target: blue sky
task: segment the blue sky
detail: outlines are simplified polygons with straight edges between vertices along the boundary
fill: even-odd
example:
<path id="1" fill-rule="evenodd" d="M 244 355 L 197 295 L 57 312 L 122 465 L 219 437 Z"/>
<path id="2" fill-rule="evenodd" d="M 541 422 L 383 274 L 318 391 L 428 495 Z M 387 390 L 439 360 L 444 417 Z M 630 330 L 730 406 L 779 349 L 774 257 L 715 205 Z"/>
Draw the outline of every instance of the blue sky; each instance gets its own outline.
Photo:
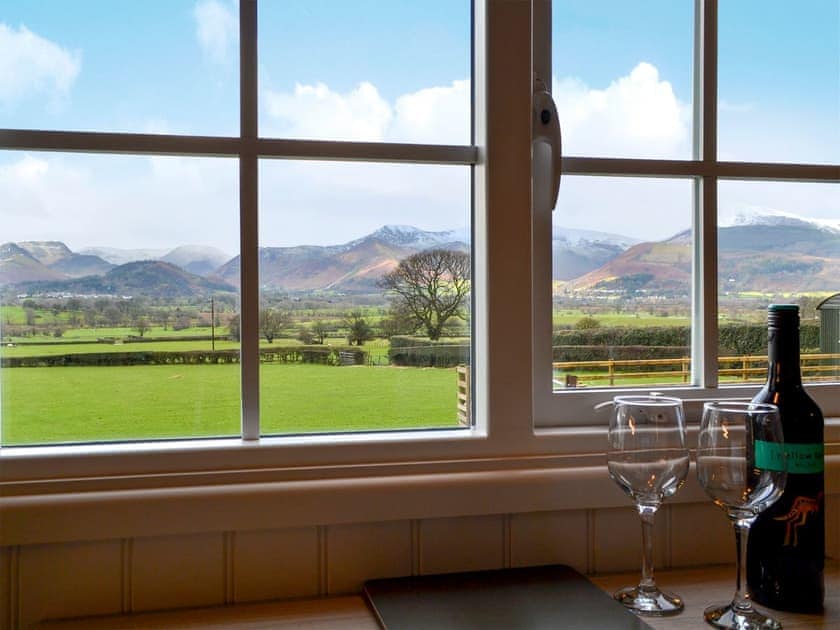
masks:
<path id="1" fill-rule="evenodd" d="M 155 0 L 117 3 L 110 0 L 0 0 L 0 127 L 228 135 L 238 127 L 238 22 L 234 0 Z M 466 0 L 298 0 L 263 0 L 260 9 L 260 133 L 278 137 L 417 142 L 468 143 L 470 3 Z M 640 4 L 558 0 L 554 12 L 554 89 L 564 127 L 566 154 L 690 158 L 693 1 L 649 0 Z M 195 241 L 236 253 L 236 162 L 193 158 L 141 158 L 0 152 L 0 220 L 16 227 L 1 240 L 60 239 L 75 248 L 97 245 L 166 247 Z M 840 156 L 840 1 L 808 0 L 804 12 L 781 0 L 721 0 L 720 17 L 720 154 L 725 160 L 837 162 Z M 261 168 L 261 242 L 266 245 L 343 243 L 387 223 L 413 224 L 426 229 L 462 228 L 469 213 L 469 168 L 425 167 L 270 161 Z M 663 238 L 687 226 L 686 182 L 600 182 L 590 179 L 570 185 L 556 222 L 572 227 L 616 231 L 640 238 Z M 721 192 L 722 213 L 779 211 L 840 220 L 837 186 L 789 184 L 759 188 L 730 186 Z M 650 212 L 653 203 L 658 209 L 642 223 L 631 209 Z"/>

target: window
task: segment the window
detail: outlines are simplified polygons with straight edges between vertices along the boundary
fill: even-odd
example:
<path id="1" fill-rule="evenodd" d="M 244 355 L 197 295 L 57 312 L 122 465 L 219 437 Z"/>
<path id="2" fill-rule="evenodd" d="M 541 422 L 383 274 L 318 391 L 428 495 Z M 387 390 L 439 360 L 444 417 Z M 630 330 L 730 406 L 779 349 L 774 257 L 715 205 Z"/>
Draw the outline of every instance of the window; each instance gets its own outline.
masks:
<path id="1" fill-rule="evenodd" d="M 766 373 L 766 305 L 773 302 L 797 302 L 802 310 L 803 375 L 828 414 L 837 413 L 837 357 L 821 355 L 816 305 L 839 290 L 835 280 L 840 269 L 840 209 L 837 100 L 840 87 L 837 3 L 815 2 L 794 12 L 784 3 L 655 2 L 643 6 L 555 0 L 548 14 L 548 3 L 538 3 L 536 68 L 551 80 L 564 134 L 563 180 L 558 207 L 549 221 L 543 209 L 535 208 L 539 229 L 536 243 L 535 386 L 537 425 L 600 423 L 591 406 L 623 388 L 667 389 L 689 398 L 750 396 Z"/>
<path id="2" fill-rule="evenodd" d="M 622 65 L 616 50 L 602 76 L 582 76 L 549 54 L 532 58 L 532 3 L 500 0 L 443 1 L 391 31 L 380 21 L 393 10 L 418 11 L 417 3 L 356 3 L 367 19 L 365 41 L 328 30 L 289 33 L 289 20 L 322 25 L 318 11 L 347 11 L 344 3 L 238 2 L 200 0 L 175 6 L 190 24 L 192 43 L 207 52 L 196 69 L 214 90 L 221 83 L 239 93 L 240 132 L 228 129 L 230 107 L 224 104 L 211 125 L 190 114 L 215 105 L 212 97 L 185 101 L 182 127 L 60 126 L 24 120 L 0 132 L 0 183 L 15 182 L 15 198 L 34 200 L 28 214 L 38 215 L 40 195 L 52 194 L 39 161 L 55 158 L 72 166 L 94 157 L 97 174 L 51 170 L 77 187 L 133 176 L 121 166 L 130 162 L 174 175 L 167 193 L 182 199 L 184 212 L 167 218 L 200 240 L 203 233 L 226 239 L 222 251 L 239 260 L 225 270 L 234 300 L 203 301 L 189 316 L 209 322 L 196 344 L 229 337 L 215 352 L 228 351 L 242 361 L 222 366 L 235 376 L 223 386 L 204 388 L 206 398 L 179 418 L 183 432 L 136 435 L 133 442 L 9 448 L 5 427 L 0 455 L 4 476 L 18 493 L 28 493 L 34 479 L 59 489 L 179 486 L 212 482 L 358 477 L 383 478 L 389 474 L 489 471 L 491 485 L 508 470 L 568 468 L 603 465 L 603 435 L 592 406 L 621 386 L 579 386 L 554 392 L 552 365 L 552 222 L 561 227 L 564 213 L 602 219 L 572 228 L 608 231 L 606 200 L 620 196 L 640 213 L 654 207 L 657 219 L 639 226 L 634 239 L 662 238 L 671 229 L 683 235 L 667 249 L 680 273 L 668 305 L 651 300 L 649 321 L 667 320 L 678 337 L 666 344 L 691 354 L 686 377 L 680 364 L 678 393 L 698 397 L 720 394 L 717 358 L 718 205 L 724 206 L 727 183 L 776 181 L 815 190 L 836 190 L 836 167 L 827 164 L 741 163 L 718 160 L 715 150 L 715 31 L 717 3 L 656 3 L 643 19 L 630 20 L 638 57 Z M 430 402 L 449 416 L 417 412 L 405 383 L 379 384 L 389 395 L 382 409 L 412 431 L 386 431 L 351 403 L 356 366 L 333 366 L 346 395 L 333 384 L 315 384 L 296 403 L 338 411 L 357 422 L 339 432 L 319 410 L 321 425 L 299 426 L 299 409 L 284 409 L 285 391 L 302 389 L 283 375 L 281 339 L 310 349 L 312 362 L 318 359 L 316 316 L 332 298 L 326 290 L 310 302 L 301 298 L 292 267 L 272 268 L 270 257 L 346 245 L 387 225 L 393 237 L 407 237 L 398 226 L 423 220 L 423 232 L 455 232 L 471 251 L 468 333 L 461 318 L 451 323 L 457 361 L 470 354 L 471 416 L 463 425 L 455 414 L 458 383 L 452 371 L 450 403 Z M 646 59 L 636 78 L 667 98 L 671 136 L 652 146 L 626 137 L 587 145 L 584 136 L 567 135 L 560 206 L 553 216 L 544 208 L 532 209 L 532 64 L 555 66 L 542 76 L 577 77 L 577 104 L 601 99 L 613 79 L 629 75 Z M 398 63 L 382 66 L 396 83 L 387 90 L 374 79 L 350 71 L 361 48 L 377 40 Z M 384 307 L 361 300 L 335 308 L 326 324 L 381 323 Z M 557 2 L 555 14 L 590 29 L 579 41 L 591 41 L 599 20 L 590 3 Z M 269 344 L 260 315 L 271 311 L 298 319 Z M 131 205 L 152 197 L 155 190 L 140 177 L 119 199 Z M 586 59 L 569 38 L 555 34 L 555 45 L 576 65 Z M 660 33 L 680 48 L 677 54 L 647 55 Z M 573 325 L 586 316 L 599 317 L 600 302 L 588 313 L 567 313 L 559 302 L 557 318 Z M 8 12 L 2 37 L 20 36 L 20 18 Z M 210 410 L 228 409 L 214 428 L 196 425 Z M 218 54 L 239 50 L 240 60 L 226 69 L 217 68 Z M 357 346 L 348 344 L 330 360 L 355 363 Z M 74 313 L 33 308 L 32 315 L 62 321 Z M 113 229 L 132 233 L 152 222 L 115 221 Z M 534 2 L 536 26 L 552 26 L 543 13 L 550 2 Z M 325 54 L 319 38 L 340 40 L 343 54 Z M 608 304 L 612 316 L 626 319 L 633 305 Z M 448 76 L 431 80 L 424 74 L 432 66 L 448 67 Z M 444 111 L 446 124 L 431 124 L 421 113 Z M 344 123 L 358 108 L 368 115 L 356 128 Z M 402 121 L 411 119 L 429 134 L 418 138 Z M 434 394 L 435 383 L 415 385 L 416 396 Z M 195 29 L 200 7 L 209 21 L 205 32 Z M 288 73 L 289 59 L 301 61 L 300 76 Z M 460 15 L 442 30 L 444 9 Z M 836 384 L 818 387 L 836 402 Z M 3 367 L 3 406 L 11 399 Z M 703 35 L 692 50 L 687 42 L 694 30 Z M 195 206 L 213 209 L 209 215 L 190 215 Z M 216 165 L 209 180 L 199 177 L 208 164 Z M 306 107 L 293 106 L 296 93 L 306 98 Z M 612 14 L 612 28 L 621 29 L 623 20 Z M 51 42 L 56 34 L 30 29 Z M 153 331 L 163 333 L 164 323 L 152 320 Z M 685 247 L 690 253 L 691 272 L 685 270 Z M 472 107 L 463 115 L 465 89 Z M 660 14 L 658 26 L 641 27 Z M 381 350 L 362 361 L 382 360 Z M 822 399 L 827 414 L 838 412 Z M 102 100 L 107 116 L 115 108 Z M 88 227 L 81 213 L 77 228 Z"/>
<path id="3" fill-rule="evenodd" d="M 458 2 L 326 3 L 183 0 L 117 10 L 109 3 L 54 7 L 4 6 L 0 15 L 0 45 L 9 66 L 0 85 L 0 105 L 11 128 L 0 160 L 6 244 L 2 264 L 2 442 L 3 446 L 324 433 L 425 428 L 470 428 L 472 420 L 469 376 L 471 328 L 472 138 L 471 2 Z M 418 281 L 403 294 L 399 274 L 401 260 L 415 260 Z M 142 24 L 154 24 L 155 42 L 147 40 Z"/>

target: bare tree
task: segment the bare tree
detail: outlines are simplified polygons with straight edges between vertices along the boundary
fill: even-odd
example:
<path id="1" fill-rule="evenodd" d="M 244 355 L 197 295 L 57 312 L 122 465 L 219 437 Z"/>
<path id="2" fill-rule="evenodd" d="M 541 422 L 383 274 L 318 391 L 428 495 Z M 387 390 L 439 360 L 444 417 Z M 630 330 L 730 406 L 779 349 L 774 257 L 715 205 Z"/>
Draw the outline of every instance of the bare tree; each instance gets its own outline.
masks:
<path id="1" fill-rule="evenodd" d="M 133 323 L 133 327 L 138 333 L 140 337 L 143 337 L 146 332 L 150 329 L 150 325 L 148 319 L 144 316 L 139 316 L 134 319 Z"/>
<path id="2" fill-rule="evenodd" d="M 240 341 L 241 330 L 240 329 L 240 315 L 237 313 L 229 319 L 227 324 L 229 337 L 235 341 Z"/>
<path id="3" fill-rule="evenodd" d="M 391 295 L 392 311 L 407 314 L 423 328 L 430 339 L 439 340 L 444 325 L 452 317 L 465 318 L 463 308 L 470 291 L 470 259 L 467 253 L 441 249 L 421 251 L 401 261 L 398 266 L 381 280 L 380 285 Z"/>
<path id="4" fill-rule="evenodd" d="M 290 314 L 275 309 L 261 309 L 259 316 L 259 328 L 261 333 L 266 339 L 268 343 L 272 343 L 273 341 L 288 324 L 290 320 Z"/>
<path id="5" fill-rule="evenodd" d="M 354 344 L 361 346 L 365 342 L 373 338 L 373 330 L 360 311 L 353 311 L 345 316 L 344 321 L 344 326 L 348 328 L 347 339 L 350 346 Z"/>
<path id="6" fill-rule="evenodd" d="M 328 331 L 326 324 L 322 320 L 317 320 L 312 323 L 311 331 L 314 338 L 313 341 L 315 341 L 319 344 L 323 345 L 326 337 L 327 337 Z"/>

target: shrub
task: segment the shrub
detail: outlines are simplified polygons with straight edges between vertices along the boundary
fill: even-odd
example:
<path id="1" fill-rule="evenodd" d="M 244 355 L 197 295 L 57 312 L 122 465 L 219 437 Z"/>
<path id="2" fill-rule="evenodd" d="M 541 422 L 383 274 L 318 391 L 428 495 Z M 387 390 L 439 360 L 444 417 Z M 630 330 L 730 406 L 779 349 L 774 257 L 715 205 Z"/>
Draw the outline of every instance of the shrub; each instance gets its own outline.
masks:
<path id="1" fill-rule="evenodd" d="M 575 330 L 585 330 L 597 328 L 600 328 L 600 323 L 595 317 L 589 316 L 585 316 L 577 321 L 575 324 Z"/>
<path id="2" fill-rule="evenodd" d="M 470 363 L 470 348 L 468 339 L 460 338 L 441 339 L 434 341 L 424 337 L 395 336 L 390 338 L 389 358 L 392 364 L 400 366 L 435 367 L 453 367 Z"/>

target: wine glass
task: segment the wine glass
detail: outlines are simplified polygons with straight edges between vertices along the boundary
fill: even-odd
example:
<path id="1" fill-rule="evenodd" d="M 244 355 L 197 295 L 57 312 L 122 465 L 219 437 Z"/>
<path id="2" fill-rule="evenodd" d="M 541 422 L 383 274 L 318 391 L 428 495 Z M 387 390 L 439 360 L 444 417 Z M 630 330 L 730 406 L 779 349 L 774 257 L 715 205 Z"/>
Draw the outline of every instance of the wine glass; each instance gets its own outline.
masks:
<path id="1" fill-rule="evenodd" d="M 689 468 L 689 453 L 686 447 L 684 414 L 681 400 L 658 395 L 615 396 L 608 435 L 609 443 L 607 462 L 610 476 L 635 502 L 642 524 L 643 559 L 641 580 L 638 585 L 624 588 L 614 594 L 614 598 L 636 614 L 659 616 L 677 614 L 683 610 L 683 600 L 677 595 L 660 591 L 654 580 L 653 561 L 653 528 L 654 516 L 664 498 L 671 496 L 682 486 Z"/>
<path id="2" fill-rule="evenodd" d="M 786 464 L 781 423 L 776 405 L 757 403 L 728 402 L 711 402 L 704 405 L 697 450 L 697 474 L 701 485 L 717 505 L 725 511 L 733 524 L 736 543 L 736 590 L 731 603 L 711 606 L 704 611 L 704 619 L 716 627 L 744 630 L 782 628 L 780 623 L 754 609 L 746 589 L 746 552 L 749 529 L 759 513 L 771 505 L 781 496 L 786 480 Z"/>

